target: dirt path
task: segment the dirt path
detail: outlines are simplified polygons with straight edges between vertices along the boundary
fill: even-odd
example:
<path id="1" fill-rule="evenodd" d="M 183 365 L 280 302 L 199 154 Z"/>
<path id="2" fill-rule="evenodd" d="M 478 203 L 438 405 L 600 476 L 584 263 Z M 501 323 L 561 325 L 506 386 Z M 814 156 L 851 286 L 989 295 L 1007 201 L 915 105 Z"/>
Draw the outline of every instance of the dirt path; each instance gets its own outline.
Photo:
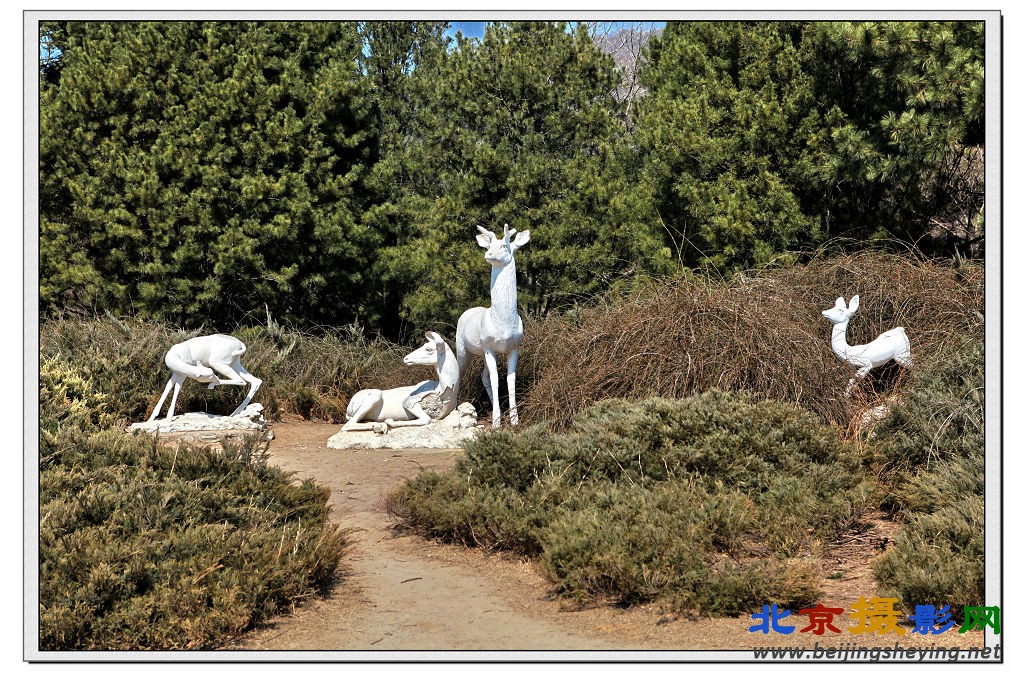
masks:
<path id="1" fill-rule="evenodd" d="M 672 650 L 749 649 L 756 646 L 878 646 L 896 642 L 895 636 L 849 635 L 842 617 L 837 621 L 844 633 L 821 636 L 749 633 L 750 617 L 689 620 L 651 606 L 623 610 L 608 605 L 572 612 L 550 594 L 549 585 L 529 561 L 394 534 L 388 517 L 380 508 L 381 496 L 403 480 L 427 469 L 446 470 L 460 454 L 460 450 L 329 450 L 325 444 L 338 425 L 301 422 L 276 424 L 270 462 L 303 478 L 312 477 L 331 489 L 332 519 L 353 530 L 351 551 L 343 563 L 343 577 L 327 599 L 312 601 L 258 629 L 236 642 L 230 649 L 259 650 L 373 651 L 418 650 Z M 893 530 L 881 522 L 870 522 L 859 537 L 848 537 L 827 567 L 823 603 L 847 607 L 857 596 L 877 596 L 867 563 Z M 980 636 L 949 633 L 939 636 L 903 635 L 901 645 L 981 646 Z"/>

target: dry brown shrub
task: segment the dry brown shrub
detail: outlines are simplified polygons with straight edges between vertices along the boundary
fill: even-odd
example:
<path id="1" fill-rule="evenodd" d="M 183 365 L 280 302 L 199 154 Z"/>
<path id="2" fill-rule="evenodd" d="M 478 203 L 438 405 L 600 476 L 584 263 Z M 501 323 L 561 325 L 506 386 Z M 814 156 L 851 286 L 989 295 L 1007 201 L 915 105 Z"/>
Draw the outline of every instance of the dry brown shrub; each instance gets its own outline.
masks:
<path id="1" fill-rule="evenodd" d="M 604 398 L 681 397 L 714 388 L 751 391 L 755 397 L 793 401 L 817 413 L 828 422 L 845 427 L 859 408 L 898 388 L 904 373 L 894 369 L 877 370 L 847 399 L 842 395 L 853 370 L 836 359 L 829 345 L 831 326 L 820 314 L 840 296 L 861 295 L 861 309 L 851 322 L 847 340 L 851 345 L 866 343 L 890 327 L 906 327 L 916 366 L 926 365 L 965 336 L 984 335 L 984 270 L 979 264 L 953 264 L 879 252 L 865 251 L 813 261 L 805 265 L 737 275 L 728 282 L 693 279 L 662 280 L 645 285 L 626 295 L 610 295 L 575 314 L 528 321 L 520 372 L 523 396 L 519 406 L 524 422 L 547 421 L 557 427 L 567 425 L 577 412 Z"/>

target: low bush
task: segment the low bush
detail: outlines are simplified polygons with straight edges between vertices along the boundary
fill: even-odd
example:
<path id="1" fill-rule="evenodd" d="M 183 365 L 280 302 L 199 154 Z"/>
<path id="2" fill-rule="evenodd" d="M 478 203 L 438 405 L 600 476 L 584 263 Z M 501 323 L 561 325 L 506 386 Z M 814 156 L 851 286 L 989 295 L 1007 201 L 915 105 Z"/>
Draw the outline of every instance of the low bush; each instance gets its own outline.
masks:
<path id="1" fill-rule="evenodd" d="M 224 447 L 222 452 L 192 445 L 159 446 L 153 438 L 127 434 L 117 427 L 110 394 L 96 387 L 108 377 L 97 371 L 103 360 L 78 365 L 57 356 L 43 359 L 40 369 L 39 522 L 39 645 L 41 650 L 115 650 L 211 648 L 224 643 L 255 623 L 330 584 L 347 543 L 346 534 L 327 520 L 329 491 L 310 480 L 300 482 L 266 463 L 266 447 L 253 440 Z"/>
<path id="2" fill-rule="evenodd" d="M 40 649 L 49 650 L 196 649 L 222 644 L 256 622 L 329 585 L 346 545 L 346 533 L 327 521 L 328 490 L 308 480 L 296 485 L 289 475 L 266 465 L 254 442 L 224 448 L 223 453 L 193 446 L 157 447 L 150 440 L 109 430 L 86 435 L 73 429 L 45 435 L 41 448 L 40 495 Z"/>
<path id="3" fill-rule="evenodd" d="M 601 597 L 625 604 L 664 598 L 677 608 L 732 615 L 770 601 L 791 605 L 812 603 L 818 587 L 807 562 L 799 559 L 830 541 L 856 518 L 871 494 L 864 463 L 853 447 L 805 409 L 772 401 L 757 401 L 746 395 L 714 391 L 683 399 L 651 398 L 638 403 L 605 400 L 579 415 L 563 433 L 538 425 L 517 432 L 491 431 L 467 443 L 466 452 L 449 474 L 424 473 L 389 494 L 386 506 L 400 524 L 424 534 L 449 540 L 536 556 L 559 592 L 580 602 Z"/>
<path id="4" fill-rule="evenodd" d="M 956 466 L 955 462 L 985 453 L 984 424 L 985 361 L 984 346 L 980 339 L 961 338 L 949 346 L 948 353 L 917 369 L 912 383 L 892 406 L 889 415 L 874 431 L 881 445 L 885 463 L 881 476 L 889 491 L 885 499 L 885 509 L 898 510 L 908 505 L 921 509 L 934 502 L 915 498 L 920 488 L 908 484 L 921 473 L 942 462 Z M 971 486 L 969 477 L 964 483 L 967 491 Z"/>
<path id="5" fill-rule="evenodd" d="M 880 583 L 906 604 L 950 604 L 955 612 L 964 606 L 984 604 L 984 550 L 985 528 L 984 354 L 981 342 L 962 341 L 959 350 L 915 376 L 914 382 L 875 433 L 885 452 L 886 465 L 879 476 L 883 483 L 885 508 L 906 522 L 890 548 L 875 565 L 875 574 Z"/>

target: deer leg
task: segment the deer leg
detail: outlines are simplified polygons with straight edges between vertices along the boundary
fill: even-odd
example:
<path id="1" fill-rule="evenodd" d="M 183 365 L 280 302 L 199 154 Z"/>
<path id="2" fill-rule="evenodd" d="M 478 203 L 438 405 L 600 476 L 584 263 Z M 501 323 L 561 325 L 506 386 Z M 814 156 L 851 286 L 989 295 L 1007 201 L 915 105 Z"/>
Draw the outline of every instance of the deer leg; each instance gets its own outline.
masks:
<path id="1" fill-rule="evenodd" d="M 519 424 L 516 402 L 516 394 L 515 390 L 516 378 L 516 371 L 518 356 L 518 349 L 514 349 L 509 354 L 507 360 L 507 379 L 509 395 L 509 418 L 510 424 L 515 425 Z"/>
<path id="2" fill-rule="evenodd" d="M 485 365 L 481 372 L 481 379 L 489 401 L 493 402 L 493 396 L 489 370 L 485 361 Z"/>
<path id="3" fill-rule="evenodd" d="M 147 421 L 150 422 L 155 420 L 167 397 L 171 389 L 175 382 L 175 375 L 173 372 L 171 377 L 168 381 L 157 404 L 156 405 Z"/>
<path id="4" fill-rule="evenodd" d="M 356 394 L 352 399 L 354 406 L 350 404 L 349 418 L 342 428 L 343 431 L 364 430 L 373 430 L 373 422 L 360 422 L 360 420 L 383 404 L 383 393 L 377 389 L 367 389 Z"/>
<path id="5" fill-rule="evenodd" d="M 218 378 L 217 383 L 221 385 L 245 385 L 247 382 L 237 373 L 235 368 L 228 364 L 210 362 L 210 368 L 228 378 L 226 380 Z"/>
<path id="6" fill-rule="evenodd" d="M 486 368 L 485 369 L 489 375 L 490 383 L 488 390 L 492 404 L 492 426 L 496 428 L 500 426 L 500 415 L 499 388 L 496 356 L 493 352 L 487 351 L 484 356 Z M 484 386 L 487 387 L 487 382 Z"/>
<path id="7" fill-rule="evenodd" d="M 249 404 L 257 391 L 262 384 L 262 380 L 250 374 L 241 366 L 240 362 L 237 358 L 232 364 L 233 368 L 242 379 L 250 384 L 250 389 L 244 400 L 234 411 L 230 416 L 234 417 L 241 413 Z"/>
<path id="8" fill-rule="evenodd" d="M 183 375 L 176 373 L 172 378 L 174 385 L 173 394 L 168 412 L 166 417 L 169 421 L 173 417 L 177 399 L 181 388 L 184 377 Z"/>
<path id="9" fill-rule="evenodd" d="M 416 419 L 400 421 L 389 418 L 385 419 L 385 424 L 389 427 L 422 426 L 431 423 L 431 418 L 420 404 L 417 404 L 404 408 L 415 415 Z"/>
<path id="10" fill-rule="evenodd" d="M 848 386 L 844 394 L 847 397 L 849 397 L 855 384 L 859 380 L 863 380 L 868 374 L 872 368 L 870 365 L 859 368 L 854 377 L 850 379 Z"/>

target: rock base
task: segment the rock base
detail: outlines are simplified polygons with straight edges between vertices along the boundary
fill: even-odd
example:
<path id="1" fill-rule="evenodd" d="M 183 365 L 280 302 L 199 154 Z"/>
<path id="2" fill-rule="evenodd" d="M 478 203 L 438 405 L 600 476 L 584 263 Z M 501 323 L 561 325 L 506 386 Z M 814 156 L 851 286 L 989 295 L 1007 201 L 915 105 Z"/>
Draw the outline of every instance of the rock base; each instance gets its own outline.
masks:
<path id="1" fill-rule="evenodd" d="M 349 431 L 340 431 L 328 439 L 327 446 L 333 449 L 366 449 L 459 448 L 483 427 L 477 425 L 476 411 L 470 403 L 461 403 L 458 408 L 443 419 L 424 426 L 393 427 L 388 428 L 382 423 L 373 423 L 373 430 Z"/>
<path id="2" fill-rule="evenodd" d="M 218 444 L 224 440 L 237 441 L 257 434 L 267 441 L 273 440 L 274 436 L 263 416 L 263 405 L 254 402 L 239 414 L 233 417 L 203 413 L 185 413 L 169 418 L 131 424 L 127 431 L 139 433 L 151 433 L 158 436 L 161 440 L 173 440 L 206 444 Z"/>
<path id="3" fill-rule="evenodd" d="M 858 433 L 864 434 L 868 441 L 874 438 L 877 425 L 888 417 L 892 410 L 892 406 L 896 402 L 896 398 L 888 398 L 882 402 L 866 408 L 862 410 L 855 416 L 854 421 L 855 428 Z"/>

